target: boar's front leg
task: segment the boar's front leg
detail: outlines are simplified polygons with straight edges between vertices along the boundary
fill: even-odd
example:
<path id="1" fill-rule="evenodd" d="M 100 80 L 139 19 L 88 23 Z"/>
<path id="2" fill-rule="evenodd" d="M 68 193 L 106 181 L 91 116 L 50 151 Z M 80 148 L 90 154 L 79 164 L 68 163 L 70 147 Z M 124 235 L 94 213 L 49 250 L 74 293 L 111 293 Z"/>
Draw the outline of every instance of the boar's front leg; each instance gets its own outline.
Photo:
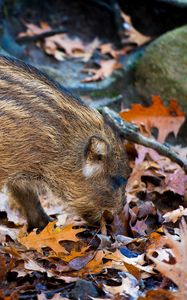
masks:
<path id="1" fill-rule="evenodd" d="M 10 182 L 12 183 L 8 183 L 8 189 L 12 196 L 23 208 L 27 218 L 28 226 L 28 231 L 30 231 L 34 228 L 39 228 L 41 231 L 48 223 L 48 222 L 52 220 L 45 212 L 40 203 L 38 195 L 39 194 L 38 190 L 35 186 L 35 184 L 32 184 L 32 181 L 23 179 L 25 180 L 14 180 Z"/>

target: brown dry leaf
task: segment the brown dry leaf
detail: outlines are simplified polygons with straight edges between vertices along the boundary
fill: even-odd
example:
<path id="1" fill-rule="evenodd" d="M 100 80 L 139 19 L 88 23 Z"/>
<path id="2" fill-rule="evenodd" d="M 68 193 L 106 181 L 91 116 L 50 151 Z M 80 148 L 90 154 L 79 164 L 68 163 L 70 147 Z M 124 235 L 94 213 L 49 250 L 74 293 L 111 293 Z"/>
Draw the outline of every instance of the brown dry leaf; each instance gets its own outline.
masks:
<path id="1" fill-rule="evenodd" d="M 104 283 L 104 290 L 106 294 L 115 295 L 119 294 L 120 295 L 125 295 L 127 294 L 131 296 L 133 300 L 134 299 L 137 299 L 139 293 L 139 289 L 138 282 L 135 277 L 127 273 L 125 274 L 127 274 L 125 278 L 124 277 L 120 277 L 122 278 L 122 282 L 121 285 L 117 286 L 113 286 L 105 285 Z"/>
<path id="2" fill-rule="evenodd" d="M 83 72 L 90 73 L 94 74 L 94 75 L 90 77 L 87 77 L 81 81 L 84 82 L 90 82 L 102 80 L 105 78 L 110 76 L 113 72 L 113 71 L 118 69 L 121 68 L 121 64 L 116 60 L 114 59 L 113 59 L 105 61 L 103 60 L 100 61 L 100 68 L 98 69 L 84 69 Z"/>
<path id="3" fill-rule="evenodd" d="M 67 254 L 69 255 L 61 255 L 60 258 L 65 262 L 69 262 L 78 257 L 84 257 L 86 255 L 86 251 L 88 251 L 89 247 L 90 246 L 83 246 L 78 252 L 76 249 L 72 249 L 70 253 Z"/>
<path id="4" fill-rule="evenodd" d="M 22 32 L 18 34 L 18 37 L 32 36 L 40 34 L 46 32 L 51 31 L 52 29 L 46 22 L 40 21 L 40 26 L 34 25 L 36 24 L 28 23 L 24 22 L 24 26 L 25 25 L 27 29 L 26 32 Z"/>
<path id="5" fill-rule="evenodd" d="M 157 289 L 152 291 L 152 290 L 147 292 L 145 297 L 139 297 L 138 300 L 180 300 L 182 299 L 178 298 L 177 293 L 162 289 Z"/>
<path id="6" fill-rule="evenodd" d="M 133 235 L 133 236 L 137 237 L 135 236 L 144 236 L 148 234 L 149 233 L 149 229 L 148 226 L 145 221 L 146 219 L 146 218 L 141 220 L 137 220 L 135 224 L 133 226 L 131 225 L 130 227 L 132 231 Z"/>
<path id="7" fill-rule="evenodd" d="M 85 274 L 96 274 L 100 272 L 104 269 L 108 267 L 111 267 L 111 261 L 108 261 L 104 263 L 103 260 L 104 259 L 106 255 L 105 251 L 101 250 L 97 251 L 93 259 L 90 261 L 88 263 L 83 269 L 79 271 L 79 276 Z"/>
<path id="8" fill-rule="evenodd" d="M 182 207 L 184 206 L 179 206 L 179 208 L 170 212 L 165 213 L 163 216 L 163 218 L 166 220 L 163 222 L 171 222 L 176 223 L 179 219 L 180 218 L 183 216 L 187 216 L 187 208 Z"/>
<path id="9" fill-rule="evenodd" d="M 99 39 L 95 38 L 91 43 L 84 45 L 82 41 L 78 38 L 71 38 L 67 36 L 69 35 L 63 34 L 57 34 L 50 37 L 45 38 L 43 43 L 42 46 L 45 52 L 50 55 L 54 56 L 57 60 L 63 60 L 65 56 L 82 59 L 85 62 L 89 61 L 89 60 L 92 56 L 95 50 L 100 44 L 100 43 Z"/>
<path id="10" fill-rule="evenodd" d="M 167 237 L 163 236 L 157 232 L 152 232 L 149 236 L 149 240 L 148 238 L 149 243 L 146 249 L 146 253 L 149 255 L 150 255 L 154 254 L 152 253 L 158 250 L 163 247 L 166 243 L 166 238 Z"/>
<path id="11" fill-rule="evenodd" d="M 166 173 L 165 182 L 165 190 L 169 190 L 173 191 L 173 192 L 183 196 L 187 190 L 187 176 L 183 170 L 178 166 L 178 167 L 173 173 L 167 174 Z"/>
<path id="12" fill-rule="evenodd" d="M 130 269 L 129 266 L 135 267 L 136 269 L 136 273 L 134 268 L 132 268 L 133 273 L 131 274 L 138 278 L 138 274 L 137 270 L 151 274 L 154 274 L 152 266 L 144 266 L 145 263 L 144 254 L 139 255 L 136 257 L 129 258 L 125 256 L 117 249 L 114 253 L 110 252 L 106 253 L 105 258 L 107 259 L 111 259 L 112 261 L 112 266 L 116 269 L 120 269 L 124 271 L 125 271 L 125 267 L 127 272 Z"/>
<path id="13" fill-rule="evenodd" d="M 12 292 L 11 295 L 7 296 L 6 297 L 3 291 L 4 290 L 0 290 L 0 300 L 19 300 L 19 295 L 18 297 L 17 291 Z"/>
<path id="14" fill-rule="evenodd" d="M 146 36 L 142 34 L 133 27 L 130 16 L 126 15 L 123 11 L 121 14 L 121 15 L 124 21 L 127 25 L 126 27 L 125 25 L 125 34 L 128 34 L 129 36 L 123 40 L 123 43 L 127 44 L 128 43 L 134 43 L 139 46 L 140 46 L 150 41 L 152 37 Z"/>
<path id="15" fill-rule="evenodd" d="M 26 221 L 22 215 L 21 215 L 17 205 L 16 205 L 15 201 L 14 201 L 10 199 L 9 198 L 6 191 L 2 191 L 4 192 L 0 192 L 0 212 L 6 212 L 8 221 L 12 222 L 17 225 L 22 225 L 26 223 Z"/>
<path id="16" fill-rule="evenodd" d="M 153 273 L 152 271 L 152 267 L 146 266 L 142 266 L 145 262 L 143 256 L 143 255 L 138 256 L 138 258 L 128 258 L 122 255 L 119 250 L 117 250 L 113 253 L 106 250 L 100 250 L 98 251 L 97 251 L 93 259 L 87 263 L 87 264 L 83 269 L 79 271 L 78 276 L 82 276 L 86 274 L 96 274 L 107 268 L 112 268 L 120 270 L 124 272 L 129 272 L 134 276 L 138 278 L 139 278 L 139 270 L 149 273 Z"/>
<path id="17" fill-rule="evenodd" d="M 63 34 L 56 34 L 52 36 L 44 38 L 42 43 L 40 41 L 36 44 L 40 47 L 43 48 L 46 53 L 53 56 L 58 60 L 63 60 L 65 55 L 72 57 L 76 57 L 80 58 L 85 62 L 87 62 L 91 57 L 96 48 L 98 48 L 100 44 L 99 38 L 95 38 L 90 44 L 84 45 L 82 41 L 77 37 L 75 38 L 71 38 L 66 34 L 61 33 Z M 41 21 L 40 26 L 30 23 L 24 23 L 27 29 L 26 32 L 19 33 L 18 37 L 31 36 L 37 35 L 46 32 L 53 30 L 52 29 L 47 23 Z"/>
<path id="18" fill-rule="evenodd" d="M 137 198 L 136 194 L 141 191 L 144 192 L 146 192 L 146 185 L 141 179 L 143 175 L 144 175 L 146 171 L 152 170 L 156 172 L 159 168 L 159 167 L 156 162 L 150 161 L 145 161 L 141 163 L 143 164 L 138 164 L 133 167 L 133 171 L 130 176 L 128 180 L 128 182 L 126 188 L 127 200 L 126 198 L 127 203 L 134 202 L 138 201 L 137 200 Z M 155 175 L 154 172 L 153 175 Z"/>
<path id="19" fill-rule="evenodd" d="M 101 44 L 99 47 L 99 48 L 101 52 L 101 54 L 109 54 L 112 58 L 116 59 L 118 55 L 117 54 L 118 52 L 113 49 L 113 45 L 111 43 L 107 43 L 105 44 Z"/>
<path id="20" fill-rule="evenodd" d="M 85 229 L 81 228 L 77 229 L 73 229 L 73 225 L 67 225 L 66 227 L 62 228 L 56 227 L 55 229 L 55 223 L 57 222 L 51 222 L 38 234 L 34 231 L 33 231 L 29 234 L 27 236 L 19 237 L 19 242 L 23 245 L 28 249 L 34 249 L 39 252 L 42 252 L 42 248 L 47 247 L 51 248 L 57 255 L 61 253 L 67 253 L 67 252 L 64 247 L 59 244 L 59 242 L 63 240 L 76 242 L 80 240 L 75 236 L 79 233 L 84 231 Z"/>
<path id="21" fill-rule="evenodd" d="M 84 46 L 82 41 L 78 38 L 77 37 L 73 39 L 69 38 L 66 34 L 57 34 L 50 37 L 45 38 L 45 41 L 43 47 L 46 53 L 54 56 L 55 58 L 55 53 L 57 50 L 58 49 L 63 50 L 68 56 L 75 57 L 80 57 L 81 54 L 84 53 Z"/>
<path id="22" fill-rule="evenodd" d="M 155 164 L 154 168 L 150 170 L 144 170 L 140 176 L 149 176 L 157 178 L 160 182 L 158 186 L 156 186 L 148 184 L 146 188 L 147 192 L 157 192 L 161 194 L 167 191 L 171 191 L 176 194 L 184 196 L 187 190 L 187 176 L 182 168 L 177 164 L 173 162 L 168 158 L 160 155 L 155 151 L 140 145 L 136 145 L 137 153 L 138 151 L 138 156 L 135 161 L 135 165 L 133 169 L 133 175 L 131 176 L 136 176 L 137 173 L 136 170 L 137 169 L 144 164 L 147 160 L 151 163 Z"/>
<path id="23" fill-rule="evenodd" d="M 71 260 L 68 265 L 72 271 L 73 270 L 78 271 L 82 269 L 93 259 L 94 255 L 94 254 L 95 253 L 91 252 L 86 255 L 81 257 L 77 257 Z"/>
<path id="24" fill-rule="evenodd" d="M 144 107 L 140 104 L 136 104 L 132 105 L 132 109 L 127 111 L 121 111 L 120 115 L 124 120 L 135 123 L 139 125 L 143 122 L 145 125 L 147 130 L 150 132 L 151 128 L 156 127 L 159 131 L 158 135 L 158 139 L 161 143 L 165 141 L 165 139 L 169 133 L 173 132 L 176 136 L 179 130 L 185 119 L 185 114 L 183 113 L 175 100 L 170 100 L 168 107 L 165 107 L 160 97 L 158 96 L 152 96 L 152 105 L 148 107 Z"/>
<path id="25" fill-rule="evenodd" d="M 174 256 L 176 263 L 172 264 L 161 261 L 157 258 L 155 258 L 152 256 L 148 256 L 155 264 L 155 268 L 163 275 L 170 279 L 171 280 L 178 286 L 179 290 L 178 295 L 180 300 L 186 300 L 187 298 L 187 225 L 183 219 L 180 225 L 180 242 L 175 240 L 174 240 L 173 236 L 168 233 L 166 233 L 166 244 L 171 248 L 173 256 Z"/>
<path id="26" fill-rule="evenodd" d="M 0 225 L 0 243 L 2 243 L 6 241 L 6 236 L 9 236 L 12 240 L 16 240 L 19 233 L 19 230 L 14 228 L 10 228 L 4 225 Z"/>
<path id="27" fill-rule="evenodd" d="M 62 296 L 61 293 L 59 293 L 55 294 L 52 298 L 50 296 L 50 300 L 70 300 L 67 298 Z M 44 293 L 40 293 L 42 294 L 37 295 L 37 300 L 48 300 L 49 299 Z"/>
<path id="28" fill-rule="evenodd" d="M 98 38 L 96 38 L 90 43 L 85 45 L 84 52 L 81 57 L 83 61 L 84 62 L 88 62 L 92 56 L 94 52 L 98 47 L 99 49 L 100 41 Z"/>
<path id="29" fill-rule="evenodd" d="M 0 282 L 1 282 L 5 279 L 7 271 L 6 261 L 5 257 L 0 255 Z"/>

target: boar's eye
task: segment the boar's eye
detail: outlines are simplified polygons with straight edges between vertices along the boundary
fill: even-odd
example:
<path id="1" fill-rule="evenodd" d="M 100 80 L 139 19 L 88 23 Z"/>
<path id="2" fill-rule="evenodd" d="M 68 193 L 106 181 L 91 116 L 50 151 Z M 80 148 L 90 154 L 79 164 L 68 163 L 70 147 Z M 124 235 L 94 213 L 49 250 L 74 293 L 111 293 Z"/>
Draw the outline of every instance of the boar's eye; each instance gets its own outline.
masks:
<path id="1" fill-rule="evenodd" d="M 111 179 L 112 186 L 114 190 L 117 189 L 122 186 L 126 184 L 127 182 L 127 180 L 122 176 L 112 176 Z"/>

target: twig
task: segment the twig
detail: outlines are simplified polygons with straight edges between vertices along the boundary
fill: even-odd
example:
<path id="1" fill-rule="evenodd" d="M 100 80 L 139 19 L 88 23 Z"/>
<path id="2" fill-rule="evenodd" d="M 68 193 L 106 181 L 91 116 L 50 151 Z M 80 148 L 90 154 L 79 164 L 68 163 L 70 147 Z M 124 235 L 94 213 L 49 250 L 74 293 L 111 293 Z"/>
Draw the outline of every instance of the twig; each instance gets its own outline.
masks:
<path id="1" fill-rule="evenodd" d="M 100 110 L 103 116 L 105 116 L 109 121 L 110 122 L 115 125 L 115 126 L 127 140 L 144 146 L 155 150 L 160 154 L 169 158 L 174 162 L 178 163 L 184 170 L 186 174 L 187 172 L 187 161 L 180 158 L 177 153 L 174 152 L 168 144 L 162 144 L 155 140 L 154 139 L 145 137 L 145 136 L 138 132 L 139 128 L 135 125 L 125 121 L 115 112 L 107 107 L 105 107 Z"/>
<path id="2" fill-rule="evenodd" d="M 27 42 L 33 42 L 49 37 L 54 35 L 57 34 L 65 33 L 66 31 L 67 30 L 60 28 L 62 29 L 55 29 L 43 32 L 43 33 L 38 34 L 31 36 L 27 36 L 17 37 L 16 41 L 20 43 Z"/>

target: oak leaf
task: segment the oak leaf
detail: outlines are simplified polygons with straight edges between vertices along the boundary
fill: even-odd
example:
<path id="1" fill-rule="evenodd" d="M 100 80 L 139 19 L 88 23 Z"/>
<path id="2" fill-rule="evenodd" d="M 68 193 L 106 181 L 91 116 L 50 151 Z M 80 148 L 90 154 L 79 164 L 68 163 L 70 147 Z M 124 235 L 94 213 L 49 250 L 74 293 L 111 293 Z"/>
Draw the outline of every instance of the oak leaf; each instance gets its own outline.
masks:
<path id="1" fill-rule="evenodd" d="M 87 62 L 92 56 L 95 49 L 99 47 L 100 43 L 99 39 L 95 38 L 91 43 L 85 45 L 78 37 L 74 38 L 70 38 L 67 34 L 61 33 L 58 34 L 55 34 L 49 37 L 45 37 L 41 43 L 41 41 L 37 42 L 37 45 L 43 49 L 47 54 L 51 55 L 55 58 L 60 61 L 65 59 L 64 58 L 65 56 L 82 58 L 81 59 L 85 62 Z M 46 22 L 40 21 L 39 26 L 31 23 L 24 23 L 27 29 L 26 32 L 19 33 L 18 37 L 33 36 L 52 31 L 52 29 Z"/>
<path id="2" fill-rule="evenodd" d="M 87 264 L 83 269 L 79 271 L 79 275 L 82 274 L 96 274 L 100 272 L 104 269 L 108 267 L 111 267 L 111 261 L 103 262 L 103 258 L 104 259 L 106 255 L 105 251 L 101 250 L 100 250 L 98 251 L 97 251 L 93 259 L 87 263 Z"/>
<path id="3" fill-rule="evenodd" d="M 157 290 L 152 290 L 147 292 L 145 296 L 146 297 L 139 297 L 138 300 L 179 300 L 181 299 L 176 296 L 176 293 L 174 293 L 171 291 L 166 290 L 162 289 L 155 289 Z"/>
<path id="4" fill-rule="evenodd" d="M 79 56 L 81 55 L 79 54 L 84 52 L 84 46 L 82 42 L 79 38 L 75 38 L 73 39 L 69 38 L 66 34 L 57 34 L 50 37 L 45 38 L 45 41 L 43 47 L 46 53 L 54 56 L 55 57 L 55 53 L 57 50 L 58 49 L 63 50 L 68 56 L 75 57 Z M 57 56 L 56 58 L 59 59 Z M 63 57 L 63 52 L 62 55 Z"/>
<path id="5" fill-rule="evenodd" d="M 30 23 L 24 22 L 24 26 L 25 25 L 27 29 L 26 32 L 22 32 L 18 34 L 18 37 L 33 36 L 41 34 L 45 32 L 51 31 L 52 29 L 46 22 L 40 21 L 40 26 Z"/>
<path id="6" fill-rule="evenodd" d="M 150 133 L 151 129 L 157 127 L 159 131 L 158 134 L 158 141 L 163 142 L 169 133 L 173 132 L 176 136 L 179 130 L 185 119 L 185 114 L 183 113 L 175 100 L 169 100 L 169 106 L 165 107 L 160 97 L 158 96 L 152 96 L 152 105 L 148 107 L 144 107 L 140 104 L 136 104 L 132 105 L 132 109 L 127 111 L 121 111 L 120 115 L 124 120 L 135 123 L 139 125 L 143 122 L 146 128 Z"/>
<path id="7" fill-rule="evenodd" d="M 98 81 L 110 76 L 113 72 L 113 71 L 118 69 L 121 68 L 121 64 L 116 60 L 115 59 L 111 59 L 106 61 L 102 60 L 101 60 L 99 64 L 100 64 L 100 68 L 99 69 L 95 69 L 89 68 L 83 70 L 83 72 L 85 72 L 90 73 L 95 75 L 88 77 L 87 77 L 81 81 L 84 82 L 89 82 Z"/>
<path id="8" fill-rule="evenodd" d="M 126 294 L 130 295 L 132 299 L 137 299 L 137 297 L 139 293 L 139 287 L 138 282 L 135 277 L 130 274 L 126 273 L 126 277 L 120 277 L 122 278 L 122 282 L 121 285 L 117 286 L 110 286 L 105 284 L 104 287 L 104 291 L 108 294 L 109 292 L 109 295 L 126 295 Z"/>
<path id="9" fill-rule="evenodd" d="M 173 236 L 166 232 L 166 243 L 164 243 L 172 249 L 167 249 L 172 251 L 173 256 L 175 260 L 175 264 L 171 264 L 168 262 L 164 262 L 162 259 L 162 261 L 157 258 L 148 255 L 149 258 L 155 263 L 155 267 L 161 274 L 165 276 L 171 280 L 178 286 L 179 290 L 177 294 L 178 299 L 182 300 L 186 300 L 187 298 L 187 225 L 183 219 L 180 225 L 180 241 L 174 240 Z"/>
<path id="10" fill-rule="evenodd" d="M 123 43 L 127 44 L 132 43 L 137 45 L 140 46 L 150 41 L 152 37 L 146 36 L 142 34 L 134 28 L 132 24 L 131 17 L 127 15 L 123 12 L 122 11 L 121 15 L 124 21 L 125 34 L 129 35 L 127 37 L 123 39 Z"/>
<path id="11" fill-rule="evenodd" d="M 113 58 L 115 58 L 113 59 L 117 58 L 117 54 L 118 52 L 114 50 L 113 45 L 111 43 L 107 43 L 105 44 L 101 44 L 99 47 L 99 48 L 101 52 L 101 54 L 108 54 Z"/>
<path id="12" fill-rule="evenodd" d="M 27 235 L 19 238 L 19 242 L 23 245 L 28 249 L 34 249 L 39 252 L 43 252 L 42 251 L 43 248 L 48 247 L 52 249 L 57 255 L 61 253 L 68 253 L 63 246 L 61 246 L 59 242 L 64 240 L 77 242 L 79 240 L 76 235 L 79 233 L 84 231 L 85 229 L 81 228 L 77 229 L 73 229 L 73 227 L 71 224 L 66 226 L 63 228 L 55 227 L 55 222 L 51 222 L 38 234 L 34 231 Z"/>
<path id="13" fill-rule="evenodd" d="M 187 208 L 182 207 L 184 206 L 179 206 L 179 208 L 170 212 L 165 213 L 163 216 L 164 220 L 165 218 L 164 222 L 171 222 L 176 223 L 179 219 L 180 218 L 183 216 L 187 216 Z"/>

